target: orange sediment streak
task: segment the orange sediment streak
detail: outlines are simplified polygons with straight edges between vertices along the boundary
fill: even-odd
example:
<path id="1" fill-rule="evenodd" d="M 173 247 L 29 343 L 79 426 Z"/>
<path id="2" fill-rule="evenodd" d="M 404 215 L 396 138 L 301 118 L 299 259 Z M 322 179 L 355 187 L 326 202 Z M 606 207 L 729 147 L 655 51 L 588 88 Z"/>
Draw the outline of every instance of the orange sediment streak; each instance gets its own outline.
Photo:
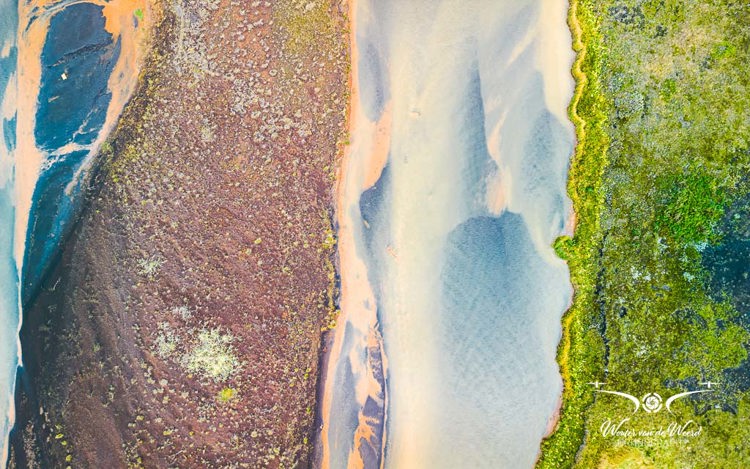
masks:
<path id="1" fill-rule="evenodd" d="M 384 429 L 385 422 L 378 422 L 376 418 L 368 417 L 363 415 L 362 410 L 360 410 L 358 425 L 353 436 L 353 448 L 349 455 L 347 467 L 354 469 L 364 469 L 364 462 L 361 457 L 360 449 L 363 441 L 376 441 L 381 437 L 374 434 L 373 427 L 382 425 Z M 380 384 L 371 373 L 367 373 L 367 379 L 359 380 L 356 392 L 357 400 L 362 406 L 368 397 L 370 397 L 384 406 L 385 402 L 381 401 L 378 396 L 381 395 L 385 396 L 385 390 L 381 388 Z M 372 327 L 367 337 L 368 350 L 379 349 L 380 355 L 383 359 L 383 368 L 385 371 L 387 365 L 382 344 L 382 338 Z M 382 456 L 385 439 L 383 438 L 381 442 L 380 453 Z M 385 461 L 381 460 L 381 467 Z"/>
<path id="2" fill-rule="evenodd" d="M 505 171 L 505 164 L 502 157 L 499 153 L 500 145 L 501 132 L 507 113 L 507 111 L 499 120 L 495 127 L 489 135 L 487 141 L 487 148 L 490 155 L 497 165 L 499 171 L 490 178 L 487 182 L 486 204 L 488 209 L 493 215 L 498 216 L 507 208 L 510 203 L 510 194 L 512 194 L 512 181 L 510 171 Z"/>
<path id="3" fill-rule="evenodd" d="M 25 246 L 25 240 L 33 193 L 43 159 L 41 151 L 35 145 L 34 131 L 35 117 L 41 78 L 41 54 L 46 37 L 48 22 L 39 18 L 26 29 L 34 4 L 19 1 L 19 25 L 17 74 L 18 72 L 17 125 L 16 131 L 17 139 L 15 165 L 16 214 L 14 240 L 14 252 L 18 269 L 20 275 Z"/>
<path id="4" fill-rule="evenodd" d="M 362 122 L 358 134 L 374 135 L 376 137 L 370 142 L 369 158 L 366 163 L 367 168 L 365 172 L 362 190 L 366 190 L 374 186 L 380 177 L 384 168 L 387 163 L 390 147 L 390 131 L 392 120 L 392 107 L 389 102 L 384 108 L 380 118 L 377 122 Z"/>
<path id="5" fill-rule="evenodd" d="M 359 194 L 376 184 L 387 162 L 390 145 L 391 103 L 386 104 L 378 121 L 369 121 L 360 107 L 358 83 L 358 50 L 356 42 L 356 19 L 357 1 L 351 0 L 349 6 L 351 72 L 349 78 L 350 95 L 348 127 L 351 135 L 351 143 L 345 150 L 343 159 L 337 171 L 337 193 L 338 247 L 341 279 L 340 316 L 329 355 L 321 404 L 322 428 L 320 438 L 322 450 L 321 467 L 325 469 L 331 467 L 332 450 L 330 437 L 333 387 L 335 387 L 335 371 L 340 360 L 350 360 L 353 367 L 353 373 L 359 376 L 355 390 L 357 403 L 362 407 L 369 396 L 382 404 L 383 390 L 372 369 L 357 356 L 357 351 L 379 349 L 384 375 L 387 365 L 378 328 L 374 295 L 368 279 L 366 263 L 356 254 L 355 223 L 359 222 L 351 216 L 352 207 L 358 204 Z M 353 448 L 349 454 L 347 468 L 361 468 L 364 464 L 359 453 L 360 441 L 374 436 L 372 429 L 377 423 L 372 418 L 364 416 L 360 410 L 358 427 L 352 436 Z M 342 347 L 347 323 L 361 335 L 361 343 L 346 355 Z M 356 162 L 353 155 L 367 155 L 366 161 Z"/>

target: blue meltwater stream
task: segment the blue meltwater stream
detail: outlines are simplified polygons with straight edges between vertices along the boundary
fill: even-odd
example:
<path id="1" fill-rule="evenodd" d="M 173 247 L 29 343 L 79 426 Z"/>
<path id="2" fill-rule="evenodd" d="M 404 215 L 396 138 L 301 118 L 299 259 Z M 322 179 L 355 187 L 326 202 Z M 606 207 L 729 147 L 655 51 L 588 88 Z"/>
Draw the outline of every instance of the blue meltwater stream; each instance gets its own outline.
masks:
<path id="1" fill-rule="evenodd" d="M 13 400 L 17 369 L 22 362 L 18 337 L 23 307 L 31 302 L 80 212 L 96 156 L 136 86 L 145 28 L 140 24 L 149 11 L 144 0 L 5 0 L 0 0 L 0 123 L 2 134 L 0 145 L 0 325 L 0 436 L 2 443 L 1 461 L 8 459 L 7 437 L 14 421 Z"/>
<path id="2" fill-rule="evenodd" d="M 561 318 L 573 295 L 568 270 L 550 247 L 557 236 L 571 231 L 571 204 L 566 195 L 566 180 L 575 134 L 566 112 L 575 85 L 570 71 L 574 58 L 566 18 L 568 3 L 556 0 L 358 0 L 351 5 L 353 81 L 350 145 L 339 175 L 338 212 L 342 289 L 340 318 L 329 353 L 320 411 L 321 423 L 316 459 L 319 467 L 411 468 L 533 467 L 542 439 L 553 424 L 563 386 L 555 358 L 561 332 Z"/>

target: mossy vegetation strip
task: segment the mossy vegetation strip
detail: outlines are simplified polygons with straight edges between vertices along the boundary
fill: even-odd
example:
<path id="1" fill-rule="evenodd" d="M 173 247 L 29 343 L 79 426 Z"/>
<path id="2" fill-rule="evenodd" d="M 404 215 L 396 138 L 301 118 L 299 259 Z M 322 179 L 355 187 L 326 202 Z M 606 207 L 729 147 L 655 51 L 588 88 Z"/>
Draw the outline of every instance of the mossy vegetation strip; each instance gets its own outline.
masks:
<path id="1" fill-rule="evenodd" d="M 717 249 L 728 239 L 744 241 L 732 217 L 748 205 L 749 140 L 747 63 L 750 44 L 749 6 L 727 1 L 604 1 L 578 0 L 571 3 L 569 21 L 578 57 L 573 70 L 578 85 L 569 113 L 577 129 L 578 145 L 570 168 L 569 191 L 579 220 L 574 238 L 558 238 L 554 248 L 569 264 L 576 292 L 573 305 L 565 317 L 558 357 L 565 384 L 561 414 L 557 429 L 543 444 L 539 467 L 750 467 L 747 372 L 748 333 L 745 306 L 716 280 L 716 272 L 704 268 L 706 252 L 720 252 L 731 258 L 732 249 Z M 640 413 L 632 416 L 618 401 L 595 394 L 591 381 L 607 382 L 606 387 L 638 396 L 654 391 L 665 397 L 701 388 L 700 381 L 720 382 L 719 388 L 679 405 L 677 415 Z M 701 436 L 692 438 L 613 438 L 603 436 L 599 428 L 607 418 L 632 417 L 629 426 L 642 431 L 691 420 L 702 428 Z M 711 265 L 729 265 L 739 259 L 712 259 Z"/>

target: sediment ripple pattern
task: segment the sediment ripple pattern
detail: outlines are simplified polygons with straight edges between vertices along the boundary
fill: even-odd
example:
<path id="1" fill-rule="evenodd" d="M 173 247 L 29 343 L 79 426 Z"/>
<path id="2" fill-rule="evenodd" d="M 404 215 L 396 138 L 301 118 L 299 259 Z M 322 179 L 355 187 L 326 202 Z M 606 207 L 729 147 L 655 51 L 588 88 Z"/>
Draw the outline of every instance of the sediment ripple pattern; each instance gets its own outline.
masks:
<path id="1" fill-rule="evenodd" d="M 541 441 L 554 421 L 562 386 L 554 354 L 560 338 L 560 319 L 572 295 L 566 264 L 556 257 L 551 245 L 557 236 L 570 232 L 573 219 L 565 188 L 574 135 L 565 111 L 573 92 L 571 39 L 566 23 L 566 3 L 549 0 L 487 1 L 397 1 L 357 1 L 352 7 L 353 86 L 350 146 L 339 179 L 339 226 L 342 285 L 342 315 L 331 352 L 322 408 L 321 467 L 532 467 Z"/>

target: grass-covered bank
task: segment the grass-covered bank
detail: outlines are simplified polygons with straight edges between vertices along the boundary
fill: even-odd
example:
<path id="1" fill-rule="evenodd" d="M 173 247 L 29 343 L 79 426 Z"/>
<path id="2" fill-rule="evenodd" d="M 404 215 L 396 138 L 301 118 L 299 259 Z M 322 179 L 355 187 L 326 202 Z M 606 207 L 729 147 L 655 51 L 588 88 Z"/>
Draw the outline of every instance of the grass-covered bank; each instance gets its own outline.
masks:
<path id="1" fill-rule="evenodd" d="M 605 131 L 607 116 L 607 104 L 603 96 L 598 72 L 602 58 L 601 44 L 597 34 L 598 24 L 590 9 L 574 0 L 569 10 L 568 23 L 572 33 L 577 58 L 573 67 L 573 74 L 576 81 L 575 93 L 569 109 L 569 115 L 576 128 L 577 144 L 571 164 L 568 191 L 573 202 L 577 220 L 574 238 L 562 237 L 556 241 L 555 248 L 559 256 L 568 261 L 575 292 L 573 303 L 563 319 L 563 337 L 557 353 L 564 381 L 563 402 L 557 430 L 544 442 L 539 466 L 556 468 L 570 464 L 584 437 L 584 421 L 581 417 L 593 402 L 593 395 L 585 384 L 599 378 L 604 357 L 604 347 L 600 328 L 590 327 L 597 323 L 596 288 L 597 274 L 600 270 L 600 254 L 602 235 L 600 215 L 604 200 L 602 177 L 607 158 L 608 138 Z"/>
<path id="2" fill-rule="evenodd" d="M 565 319 L 559 358 L 565 382 L 564 401 L 558 428 L 544 443 L 540 467 L 748 467 L 748 448 L 747 303 L 742 289 L 747 286 L 745 248 L 749 231 L 742 221 L 747 206 L 750 126 L 748 122 L 748 58 L 750 6 L 726 1 L 572 1 L 569 22 L 579 57 L 573 69 L 578 85 L 570 110 L 579 141 L 572 163 L 569 190 L 579 219 L 574 239 L 558 239 L 557 252 L 568 260 L 577 295 Z M 627 401 L 600 394 L 596 400 L 591 381 L 606 382 L 606 388 L 641 396 L 657 391 L 665 399 L 680 392 L 702 389 L 700 381 L 719 381 L 719 390 L 675 403 L 675 413 L 630 414 Z M 703 428 L 697 437 L 606 437 L 600 432 L 603 421 L 630 417 L 629 429 L 649 430 L 693 420 Z"/>

